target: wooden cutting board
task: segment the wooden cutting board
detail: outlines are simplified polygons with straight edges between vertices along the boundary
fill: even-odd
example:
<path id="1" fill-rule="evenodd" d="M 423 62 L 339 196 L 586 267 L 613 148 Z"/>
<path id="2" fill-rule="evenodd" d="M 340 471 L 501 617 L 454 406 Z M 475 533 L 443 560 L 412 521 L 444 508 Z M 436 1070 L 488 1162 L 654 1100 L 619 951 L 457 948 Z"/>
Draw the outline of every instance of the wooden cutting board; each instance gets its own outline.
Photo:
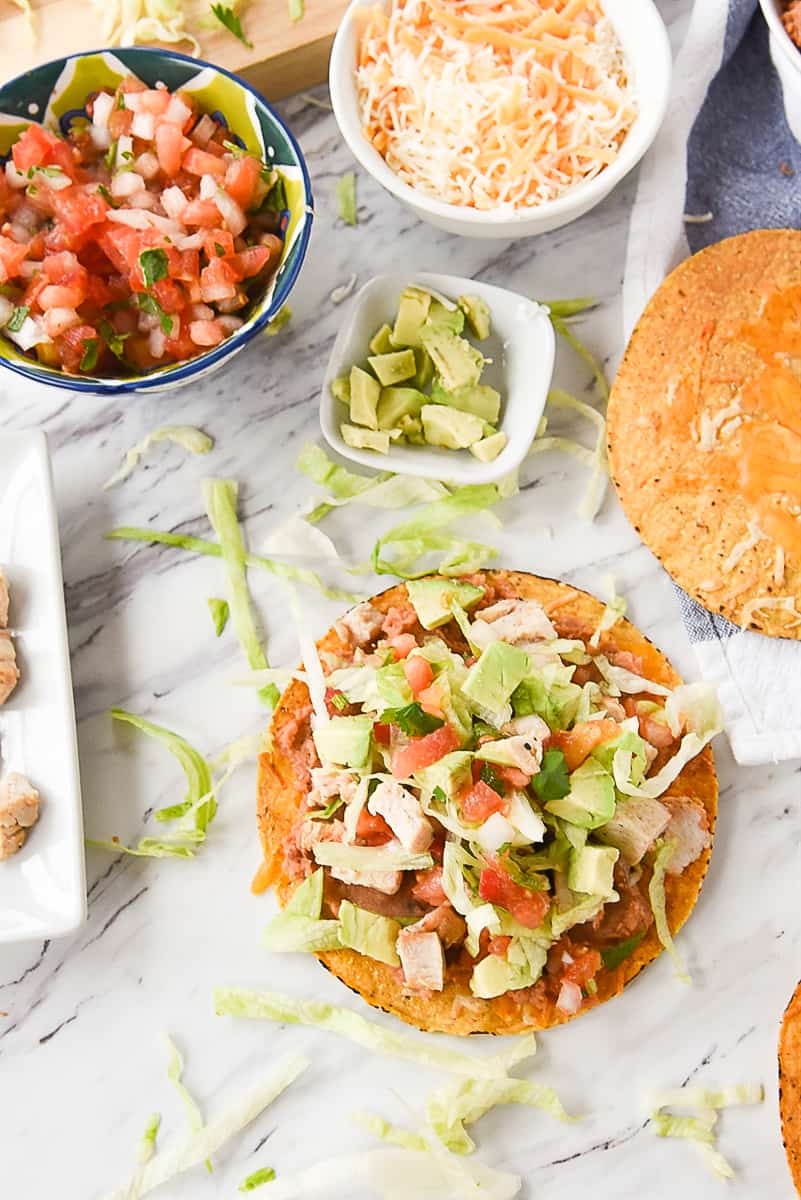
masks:
<path id="1" fill-rule="evenodd" d="M 201 43 L 201 57 L 242 75 L 270 99 L 278 99 L 326 80 L 331 42 L 348 0 L 305 0 L 305 15 L 298 23 L 289 20 L 287 0 L 250 0 L 242 12 L 242 23 L 253 49 L 248 48 L 223 28 L 211 31 L 199 28 L 197 18 L 210 12 L 208 0 L 186 0 L 187 24 Z M 36 66 L 72 53 L 103 47 L 102 20 L 91 0 L 31 0 L 36 16 L 36 38 L 32 40 L 25 16 L 8 0 L 0 0 L 0 81 L 4 82 Z M 187 43 L 174 45 L 179 52 L 192 53 Z"/>

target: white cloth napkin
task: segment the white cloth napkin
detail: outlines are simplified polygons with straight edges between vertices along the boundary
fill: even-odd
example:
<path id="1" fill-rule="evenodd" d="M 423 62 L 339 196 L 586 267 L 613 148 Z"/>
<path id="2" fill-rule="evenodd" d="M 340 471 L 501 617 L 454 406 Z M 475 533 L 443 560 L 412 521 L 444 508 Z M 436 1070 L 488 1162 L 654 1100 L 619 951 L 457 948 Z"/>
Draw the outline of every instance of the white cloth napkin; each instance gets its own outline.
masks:
<path id="1" fill-rule="evenodd" d="M 764 192 L 761 211 L 749 208 L 748 184 L 744 181 L 741 195 L 713 196 L 702 178 L 688 178 L 688 145 L 702 107 L 704 129 L 723 135 L 733 131 L 737 105 L 732 103 L 732 88 L 741 77 L 743 110 L 764 112 L 765 130 L 752 126 L 749 136 L 756 145 L 763 135 L 774 145 L 782 133 L 783 113 L 766 93 L 764 109 L 750 103 L 761 73 L 752 70 L 760 55 L 765 56 L 763 90 L 777 86 L 767 54 L 767 36 L 753 0 L 696 0 L 687 36 L 676 63 L 671 98 L 665 122 L 642 168 L 629 233 L 623 296 L 625 332 L 628 338 L 641 312 L 666 274 L 690 253 L 684 217 L 689 196 L 706 195 L 716 215 L 706 240 L 713 241 L 746 228 L 791 223 L 783 213 L 784 196 L 777 197 L 776 220 L 767 219 Z M 705 610 L 676 588 L 683 620 L 703 677 L 718 686 L 728 736 L 737 762 L 744 764 L 761 764 L 801 757 L 801 643 L 745 632 Z M 723 67 L 738 55 L 752 68 L 719 81 L 708 96 L 710 85 Z M 698 165 L 698 156 L 690 155 L 691 171 Z M 717 144 L 726 144 L 725 136 L 716 137 Z M 798 152 L 794 142 L 787 156 Z"/>

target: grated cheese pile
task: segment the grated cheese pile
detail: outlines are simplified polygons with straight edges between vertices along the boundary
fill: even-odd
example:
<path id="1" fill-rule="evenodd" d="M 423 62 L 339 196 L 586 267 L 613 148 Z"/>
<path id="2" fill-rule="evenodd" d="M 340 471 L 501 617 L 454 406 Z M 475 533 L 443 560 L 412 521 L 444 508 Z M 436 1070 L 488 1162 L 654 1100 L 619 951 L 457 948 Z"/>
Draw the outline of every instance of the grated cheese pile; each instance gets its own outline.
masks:
<path id="1" fill-rule="evenodd" d="M 638 111 L 621 46 L 598 0 L 391 0 L 388 12 L 378 8 L 364 10 L 356 77 L 364 133 L 402 181 L 443 201 L 482 210 L 515 211 L 555 199 L 580 182 L 595 177 L 615 159 Z"/>

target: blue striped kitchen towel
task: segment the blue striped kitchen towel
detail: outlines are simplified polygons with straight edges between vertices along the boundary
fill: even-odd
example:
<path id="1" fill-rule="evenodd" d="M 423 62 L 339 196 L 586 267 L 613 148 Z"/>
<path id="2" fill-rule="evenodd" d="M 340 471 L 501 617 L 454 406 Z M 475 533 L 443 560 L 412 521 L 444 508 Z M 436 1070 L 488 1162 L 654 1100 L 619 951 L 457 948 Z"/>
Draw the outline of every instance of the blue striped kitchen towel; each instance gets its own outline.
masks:
<path id="1" fill-rule="evenodd" d="M 641 172 L 629 235 L 623 301 L 627 336 L 662 278 L 691 251 L 753 228 L 801 227 L 801 148 L 787 126 L 780 83 L 770 59 L 767 27 L 756 0 L 696 0 L 686 38 L 677 60 L 667 118 Z M 704 677 L 718 686 L 730 743 L 737 762 L 753 765 L 801 757 L 801 643 L 744 632 L 729 622 L 707 611 L 676 587 L 682 618 Z M 712 217 L 700 223 L 686 223 L 684 215 Z"/>

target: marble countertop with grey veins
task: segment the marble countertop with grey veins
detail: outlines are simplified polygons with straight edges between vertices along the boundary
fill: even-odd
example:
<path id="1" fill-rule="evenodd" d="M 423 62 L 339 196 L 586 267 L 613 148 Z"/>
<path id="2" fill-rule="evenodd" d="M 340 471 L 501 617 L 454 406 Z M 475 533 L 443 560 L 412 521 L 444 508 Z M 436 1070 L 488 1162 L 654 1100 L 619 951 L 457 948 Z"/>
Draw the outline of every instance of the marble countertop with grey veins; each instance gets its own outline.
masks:
<path id="1" fill-rule="evenodd" d="M 329 293 L 356 272 L 360 285 L 377 271 L 443 270 L 500 284 L 534 297 L 594 295 L 602 302 L 582 326 L 583 336 L 612 364 L 620 353 L 619 293 L 633 178 L 586 218 L 543 238 L 509 244 L 456 239 L 421 223 L 360 172 L 358 227 L 346 229 L 336 217 L 335 180 L 353 165 L 320 89 L 282 104 L 312 172 L 317 214 L 307 263 L 292 298 L 293 322 L 274 339 L 261 338 L 222 372 L 165 397 L 95 398 L 23 386 L 5 372 L 0 384 L 0 429 L 44 428 L 53 457 L 61 529 L 87 834 L 135 839 L 145 831 L 145 813 L 182 797 L 180 773 L 165 749 L 111 724 L 109 706 L 120 705 L 183 733 L 208 754 L 260 726 L 252 692 L 229 685 L 244 666 L 233 634 L 213 639 L 205 599 L 223 588 L 219 563 L 168 549 L 103 541 L 104 531 L 123 523 L 207 535 L 200 480 L 210 473 L 239 479 L 247 538 L 255 550 L 279 524 L 308 505 L 312 487 L 292 466 L 300 446 L 318 436 L 318 396 L 324 362 L 348 303 L 335 307 Z M 194 861 L 149 861 L 88 852 L 89 916 L 83 928 L 65 940 L 0 948 L 0 1191 L 11 1200 L 92 1200 L 126 1179 L 148 1114 L 162 1112 L 164 1145 L 185 1128 L 180 1102 L 165 1079 L 164 1030 L 170 1030 L 187 1057 L 187 1082 L 208 1113 L 218 1112 L 288 1052 L 306 1052 L 313 1063 L 306 1076 L 226 1149 L 210 1177 L 200 1168 L 158 1192 L 175 1200 L 231 1196 L 254 1168 L 270 1165 L 283 1175 L 332 1155 L 373 1145 L 347 1114 L 368 1108 L 412 1128 L 439 1073 L 385 1060 L 318 1031 L 215 1018 L 211 990 L 218 985 L 266 987 L 368 1010 L 309 957 L 267 955 L 260 936 L 274 902 L 248 890 L 260 857 L 254 825 L 254 769 L 243 766 L 225 790 L 211 839 Z M 722 737 L 715 745 L 721 785 L 719 830 L 707 882 L 681 942 L 694 982 L 683 986 L 665 955 L 620 998 L 541 1038 L 539 1054 L 523 1073 L 557 1087 L 568 1110 L 588 1115 L 566 1126 L 532 1110 L 497 1109 L 474 1128 L 483 1161 L 523 1175 L 525 1198 L 620 1200 L 705 1200 L 726 1188 L 731 1200 L 788 1200 L 792 1192 L 779 1135 L 776 1078 L 776 1029 L 800 970 L 798 765 L 738 770 Z M 594 589 L 609 571 L 630 602 L 630 615 L 689 678 L 696 672 L 668 579 L 631 529 L 611 492 L 593 526 L 575 516 L 584 468 L 565 456 L 543 455 L 527 466 L 521 493 L 505 505 L 500 561 Z M 707 1086 L 754 1080 L 766 1084 L 764 1105 L 723 1114 L 720 1145 L 739 1172 L 728 1186 L 713 1179 L 689 1144 L 655 1138 L 647 1123 L 647 1089 L 690 1081 Z M 160 448 L 128 483 L 107 493 L 100 489 L 127 447 L 163 422 L 201 425 L 217 439 L 208 459 L 189 459 L 175 448 Z M 294 664 L 299 652 L 277 583 L 261 575 L 251 581 L 275 665 Z M 343 553 L 363 557 L 389 516 L 360 509 L 358 522 L 332 519 L 328 527 Z M 559 384 L 591 396 L 589 373 L 562 348 L 556 373 Z M 685 27 L 689 0 L 661 0 L 675 43 Z M 307 619 L 321 633 L 338 606 L 306 596 Z M 588 431 L 560 417 L 553 425 L 581 438 Z"/>

